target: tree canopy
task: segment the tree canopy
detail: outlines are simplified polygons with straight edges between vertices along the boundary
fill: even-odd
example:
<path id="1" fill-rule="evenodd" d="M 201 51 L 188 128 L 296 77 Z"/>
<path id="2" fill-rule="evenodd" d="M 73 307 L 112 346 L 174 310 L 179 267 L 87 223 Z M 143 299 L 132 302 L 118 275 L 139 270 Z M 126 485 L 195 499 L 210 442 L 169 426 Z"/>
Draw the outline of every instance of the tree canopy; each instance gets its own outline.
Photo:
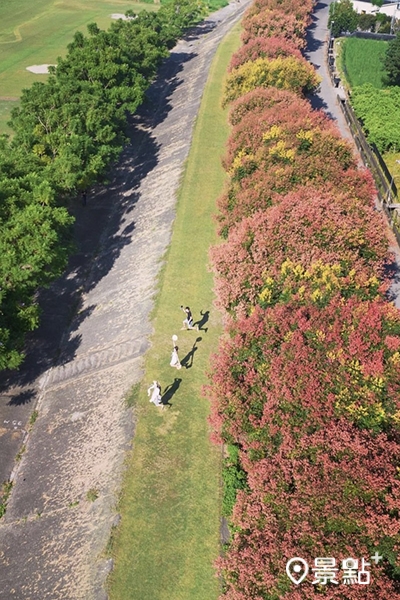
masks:
<path id="1" fill-rule="evenodd" d="M 351 0 L 339 0 L 332 3 L 329 8 L 329 16 L 328 25 L 331 27 L 332 36 L 339 37 L 341 33 L 348 31 L 349 32 L 354 32 L 357 28 L 359 17 L 353 6 Z"/>
<path id="2" fill-rule="evenodd" d="M 185 29 L 200 19 L 205 13 L 204 4 L 197 0 L 173 0 L 156 12 L 127 13 L 128 19 L 115 21 L 106 32 L 93 23 L 88 26 L 88 35 L 76 32 L 64 58 L 59 58 L 46 83 L 36 83 L 23 91 L 19 107 L 13 110 L 10 124 L 15 134 L 10 142 L 4 136 L 0 141 L 0 369 L 17 367 L 23 359 L 23 345 L 25 334 L 39 325 L 39 309 L 35 300 L 37 289 L 50 283 L 64 268 L 71 249 L 70 228 L 73 220 L 64 206 L 69 197 L 107 178 L 110 168 L 117 160 L 126 141 L 127 116 L 135 112 L 144 99 L 146 90 L 155 76 L 160 63 Z"/>
<path id="3" fill-rule="evenodd" d="M 389 42 L 383 61 L 383 64 L 386 72 L 385 83 L 392 86 L 400 86 L 400 32 L 398 32 L 395 39 Z"/>

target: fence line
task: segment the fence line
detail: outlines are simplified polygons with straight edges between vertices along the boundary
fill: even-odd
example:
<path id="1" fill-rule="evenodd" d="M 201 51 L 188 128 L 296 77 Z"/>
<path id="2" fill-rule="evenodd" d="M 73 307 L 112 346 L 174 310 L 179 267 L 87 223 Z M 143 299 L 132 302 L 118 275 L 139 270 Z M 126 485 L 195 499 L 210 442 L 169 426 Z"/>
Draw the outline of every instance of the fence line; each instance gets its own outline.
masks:
<path id="1" fill-rule="evenodd" d="M 371 172 L 375 181 L 380 204 L 387 217 L 400 247 L 400 221 L 396 209 L 400 208 L 400 203 L 398 203 L 398 191 L 393 178 L 384 160 L 375 144 L 369 144 L 365 136 L 360 123 L 355 114 L 346 97 L 338 94 L 339 103 L 355 143 L 359 151 L 364 164 Z M 336 70 L 334 52 L 334 38 L 330 36 L 328 47 L 328 68 L 332 83 L 335 87 L 339 86 L 340 80 Z"/>

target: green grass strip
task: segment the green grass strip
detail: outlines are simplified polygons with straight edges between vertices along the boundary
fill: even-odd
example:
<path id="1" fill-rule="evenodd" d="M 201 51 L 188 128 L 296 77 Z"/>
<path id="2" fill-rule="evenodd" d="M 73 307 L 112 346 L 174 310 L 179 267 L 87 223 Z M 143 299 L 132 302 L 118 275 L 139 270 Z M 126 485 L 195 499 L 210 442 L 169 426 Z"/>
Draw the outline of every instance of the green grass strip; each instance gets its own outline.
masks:
<path id="1" fill-rule="evenodd" d="M 224 77 L 232 54 L 240 45 L 240 26 L 236 25 L 222 42 L 213 61 L 195 128 L 193 140 L 180 192 L 171 243 L 160 280 L 160 288 L 154 312 L 154 336 L 145 363 L 145 379 L 141 387 L 134 392 L 138 420 L 133 450 L 128 463 L 120 504 L 121 522 L 110 546 L 116 566 L 109 580 L 110 600 L 210 600 L 217 598 L 220 588 L 212 565 L 219 552 L 220 501 L 221 487 L 221 451 L 209 441 L 209 403 L 201 394 L 202 387 L 207 381 L 206 374 L 211 354 L 216 351 L 219 336 L 222 332 L 220 315 L 213 307 L 213 278 L 208 269 L 210 245 L 216 241 L 215 226 L 211 215 L 216 212 L 215 202 L 223 187 L 225 175 L 220 163 L 229 133 L 227 114 L 220 106 Z M 174 382 L 174 378 L 181 379 L 178 389 L 171 399 L 171 405 L 160 410 L 148 401 L 146 389 L 153 379 L 159 379 L 163 388 Z M 208 331 L 180 331 L 184 314 L 180 309 L 181 304 L 190 305 L 196 321 L 200 311 L 209 312 Z M 180 360 L 193 350 L 193 367 L 176 370 L 169 366 L 172 334 L 177 334 Z"/>
<path id="2" fill-rule="evenodd" d="M 384 70 L 382 61 L 389 43 L 385 41 L 359 38 L 343 38 L 339 41 L 341 45 L 339 62 L 347 80 L 351 88 L 368 83 L 379 89 L 383 88 L 382 77 Z"/>

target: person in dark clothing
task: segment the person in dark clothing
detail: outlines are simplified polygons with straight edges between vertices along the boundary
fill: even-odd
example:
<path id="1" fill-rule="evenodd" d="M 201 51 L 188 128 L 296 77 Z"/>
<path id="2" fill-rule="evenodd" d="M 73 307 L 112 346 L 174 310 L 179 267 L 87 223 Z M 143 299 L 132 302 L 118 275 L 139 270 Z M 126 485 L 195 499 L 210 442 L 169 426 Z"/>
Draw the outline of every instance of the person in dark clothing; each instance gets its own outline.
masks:
<path id="1" fill-rule="evenodd" d="M 187 329 L 189 330 L 194 329 L 198 331 L 198 326 L 196 329 L 194 326 L 193 321 L 193 317 L 191 312 L 190 307 L 181 305 L 181 309 L 185 312 L 186 316 L 186 317 L 183 322 L 183 326 L 182 329 Z"/>

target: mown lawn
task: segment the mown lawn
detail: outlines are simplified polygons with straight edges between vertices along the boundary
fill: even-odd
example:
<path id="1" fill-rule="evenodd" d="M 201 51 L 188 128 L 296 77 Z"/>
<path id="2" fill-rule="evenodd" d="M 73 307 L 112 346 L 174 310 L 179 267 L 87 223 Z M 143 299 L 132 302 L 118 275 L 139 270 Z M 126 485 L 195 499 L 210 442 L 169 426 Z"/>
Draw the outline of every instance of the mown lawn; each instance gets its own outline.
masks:
<path id="1" fill-rule="evenodd" d="M 216 600 L 220 590 L 212 564 L 219 552 L 221 473 L 221 450 L 210 443 L 208 426 L 209 402 L 201 394 L 202 387 L 207 381 L 206 373 L 211 353 L 216 350 L 221 328 L 221 317 L 213 307 L 213 281 L 207 265 L 209 246 L 216 241 L 215 226 L 211 215 L 216 211 L 215 202 L 223 187 L 225 175 L 220 163 L 228 135 L 227 113 L 220 108 L 224 76 L 231 56 L 240 44 L 238 24 L 221 44 L 213 63 L 196 124 L 193 141 L 180 192 L 172 239 L 161 278 L 153 321 L 155 332 L 146 360 L 144 384 L 133 395 L 138 419 L 133 450 L 128 462 L 119 510 L 122 517 L 119 527 L 111 542 L 111 551 L 115 567 L 109 581 L 109 600 Z M 163 387 L 174 384 L 176 390 L 170 399 L 170 405 L 161 410 L 149 402 L 145 389 L 156 377 Z M 203 329 L 199 331 L 181 331 L 183 315 L 179 308 L 181 304 L 190 304 L 196 321 L 203 312 Z M 169 365 L 172 334 L 177 334 L 180 358 L 188 360 L 187 367 L 175 372 Z"/>
<path id="2" fill-rule="evenodd" d="M 5 126 L 10 117 L 10 97 L 19 97 L 23 88 L 29 87 L 36 81 L 46 81 L 47 75 L 36 75 L 26 70 L 27 66 L 45 64 L 55 64 L 58 57 L 66 55 L 67 47 L 76 31 L 88 32 L 86 28 L 89 23 L 96 22 L 100 28 L 108 28 L 112 22 L 111 14 L 118 13 L 124 14 L 129 9 L 138 12 L 143 9 L 157 10 L 159 5 L 134 2 L 127 0 L 86 0 L 82 2 L 78 0 L 68 0 L 57 2 L 50 0 L 23 0 L 7 1 L 1 0 L 0 6 L 0 134 L 9 132 Z"/>
<path id="3" fill-rule="evenodd" d="M 358 38 L 342 38 L 340 41 L 340 59 L 341 66 L 350 87 L 351 88 L 367 83 L 371 83 L 375 88 L 383 88 L 382 79 L 383 68 L 381 60 L 385 53 L 388 42 L 377 40 L 373 40 Z"/>

